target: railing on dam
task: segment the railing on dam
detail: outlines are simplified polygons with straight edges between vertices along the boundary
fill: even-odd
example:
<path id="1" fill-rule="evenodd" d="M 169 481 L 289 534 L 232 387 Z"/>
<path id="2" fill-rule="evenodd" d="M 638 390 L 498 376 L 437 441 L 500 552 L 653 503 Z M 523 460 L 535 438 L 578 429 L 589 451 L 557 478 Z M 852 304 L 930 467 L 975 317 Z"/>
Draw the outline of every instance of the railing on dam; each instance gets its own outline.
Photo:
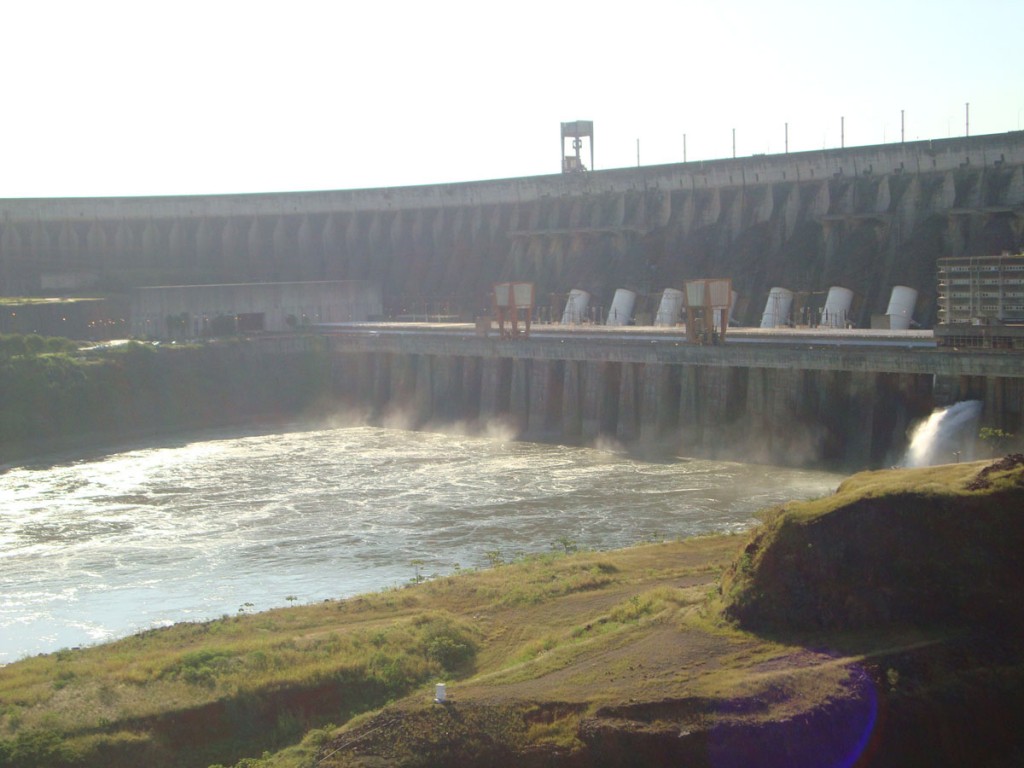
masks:
<path id="1" fill-rule="evenodd" d="M 955 351 L 936 348 L 930 332 L 874 334 L 865 332 L 771 333 L 733 331 L 727 341 L 716 345 L 687 344 L 683 332 L 633 328 L 615 331 L 596 326 L 568 329 L 557 326 L 536 331 L 530 339 L 512 341 L 476 335 L 471 326 L 449 326 L 445 329 L 396 324 L 366 326 L 335 327 L 327 336 L 333 349 L 342 352 L 377 352 L 465 357 L 585 361 L 821 371 L 991 377 L 1024 377 L 1024 356 L 978 350 Z"/>

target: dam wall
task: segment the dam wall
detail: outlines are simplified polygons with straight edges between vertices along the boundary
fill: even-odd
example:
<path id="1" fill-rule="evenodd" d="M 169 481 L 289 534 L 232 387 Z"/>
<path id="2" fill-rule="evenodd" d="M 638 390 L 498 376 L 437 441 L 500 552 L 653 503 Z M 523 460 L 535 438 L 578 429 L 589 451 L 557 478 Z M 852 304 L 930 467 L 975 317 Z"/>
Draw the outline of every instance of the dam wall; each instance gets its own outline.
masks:
<path id="1" fill-rule="evenodd" d="M 342 404 L 374 422 L 409 428 L 459 428 L 483 433 L 498 426 L 514 438 L 574 444 L 616 443 L 641 450 L 789 465 L 825 462 L 846 467 L 887 466 L 898 461 L 906 449 L 908 429 L 948 398 L 984 400 L 983 422 L 1017 434 L 1024 423 L 1024 376 L 1011 358 L 982 354 L 952 355 L 933 349 L 809 349 L 738 345 L 736 349 L 690 346 L 665 339 L 632 341 L 541 339 L 513 342 L 440 334 L 427 337 L 383 334 L 378 336 L 346 335 L 331 337 L 334 391 Z"/>
<path id="2" fill-rule="evenodd" d="M 910 285 L 921 292 L 916 319 L 925 327 L 935 321 L 936 260 L 940 257 L 999 253 L 1024 249 L 1024 132 L 489 181 L 393 188 L 287 193 L 163 197 L 0 200 L 0 294 L 116 293 L 136 286 L 369 279 L 382 285 L 385 309 L 391 316 L 433 310 L 470 318 L 487 310 L 491 283 L 502 280 L 534 281 L 542 311 L 561 313 L 565 294 L 574 287 L 592 293 L 595 312 L 606 311 L 616 288 L 628 287 L 639 294 L 638 310 L 649 312 L 659 292 L 695 277 L 730 277 L 740 298 L 734 313 L 740 322 L 754 324 L 772 285 L 811 293 L 842 285 L 855 293 L 851 319 L 862 327 L 885 308 L 892 285 Z"/>

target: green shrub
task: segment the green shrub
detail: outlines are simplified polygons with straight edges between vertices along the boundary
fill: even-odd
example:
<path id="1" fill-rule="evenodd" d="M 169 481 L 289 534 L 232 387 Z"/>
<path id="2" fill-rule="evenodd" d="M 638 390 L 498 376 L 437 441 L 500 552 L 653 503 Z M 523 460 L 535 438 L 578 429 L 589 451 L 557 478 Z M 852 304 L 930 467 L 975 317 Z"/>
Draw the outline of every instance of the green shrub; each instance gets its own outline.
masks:
<path id="1" fill-rule="evenodd" d="M 27 354 L 35 354 L 37 355 L 44 351 L 46 347 L 46 340 L 41 336 L 37 334 L 31 334 L 24 337 L 25 350 Z"/>
<path id="2" fill-rule="evenodd" d="M 49 730 L 33 730 L 20 733 L 15 739 L 7 742 L 0 741 L 0 764 L 8 768 L 37 768 L 42 765 L 51 768 L 60 768 L 69 764 L 73 756 L 59 733 Z"/>
<path id="3" fill-rule="evenodd" d="M 216 683 L 217 677 L 232 668 L 237 663 L 233 653 L 217 649 L 205 649 L 184 654 L 178 661 L 164 669 L 160 676 L 175 678 L 191 684 L 213 687 Z"/>
<path id="4" fill-rule="evenodd" d="M 439 665 L 446 672 L 452 673 L 467 669 L 476 658 L 477 645 L 466 628 L 447 616 L 426 616 L 418 618 L 422 633 L 422 642 L 426 657 Z"/>

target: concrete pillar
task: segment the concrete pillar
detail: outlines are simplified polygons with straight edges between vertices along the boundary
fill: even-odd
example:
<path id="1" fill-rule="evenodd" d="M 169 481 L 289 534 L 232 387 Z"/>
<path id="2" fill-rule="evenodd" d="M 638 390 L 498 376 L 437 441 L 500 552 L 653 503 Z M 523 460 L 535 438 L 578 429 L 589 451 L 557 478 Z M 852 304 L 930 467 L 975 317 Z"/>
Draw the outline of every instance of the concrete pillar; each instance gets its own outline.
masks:
<path id="1" fill-rule="evenodd" d="M 124 268 L 130 266 L 133 259 L 138 258 L 138 248 L 135 233 L 135 228 L 132 223 L 122 221 L 118 223 L 114 231 L 113 242 L 113 267 L 118 268 Z M 32 233 L 34 241 L 37 234 L 43 235 L 44 230 L 38 226 Z"/>
<path id="2" fill-rule="evenodd" d="M 357 372 L 356 391 L 359 403 L 365 405 L 374 402 L 375 398 L 376 370 L 376 354 L 370 353 L 359 353 L 357 361 Z"/>
<path id="3" fill-rule="evenodd" d="M 311 280 L 324 280 L 323 276 L 320 270 L 318 252 L 314 244 L 313 228 L 308 215 L 301 218 L 296 235 L 296 250 L 295 279 L 300 281 Z"/>
<path id="4" fill-rule="evenodd" d="M 533 360 L 530 369 L 527 435 L 532 439 L 555 440 L 561 438 L 562 361 Z"/>
<path id="5" fill-rule="evenodd" d="M 431 359 L 431 417 L 437 421 L 451 422 L 462 419 L 462 381 L 461 358 L 449 356 L 438 356 Z"/>
<path id="6" fill-rule="evenodd" d="M 788 240 L 793 234 L 800 212 L 800 201 L 797 185 L 789 183 L 771 185 L 768 195 L 774 200 L 777 195 L 781 202 L 779 211 L 769 211 L 769 218 L 773 213 L 777 214 L 777 218 L 781 225 L 781 231 L 777 234 L 784 241 Z"/>
<path id="7" fill-rule="evenodd" d="M 742 187 L 733 191 L 731 195 L 726 198 L 724 211 L 723 222 L 729 235 L 730 242 L 737 239 L 742 231 L 747 195 Z"/>
<path id="8" fill-rule="evenodd" d="M 956 178 L 953 172 L 946 172 L 943 177 L 942 184 L 934 188 L 929 203 L 931 213 L 936 214 L 943 214 L 953 207 L 956 201 Z"/>
<path id="9" fill-rule="evenodd" d="M 390 370 L 391 368 L 389 400 L 392 408 L 404 408 L 410 403 L 414 396 L 416 379 L 416 356 L 403 354 L 396 354 L 391 356 Z"/>
<path id="10" fill-rule="evenodd" d="M 358 409 L 365 407 L 371 394 L 373 386 L 373 354 L 353 352 L 333 356 L 331 376 L 332 388 L 341 403 L 349 408 Z"/>
<path id="11" fill-rule="evenodd" d="M 156 222 L 151 220 L 146 223 L 141 235 L 141 260 L 146 266 L 162 265 L 164 258 L 164 249 L 162 233 Z M 58 251 L 62 250 L 59 235 L 57 241 Z"/>
<path id="12" fill-rule="evenodd" d="M 659 364 L 648 364 L 643 367 L 641 375 L 640 408 L 640 439 L 645 442 L 657 441 L 677 428 L 679 415 L 678 372 L 671 366 Z M 675 379 L 677 386 L 672 386 Z"/>
<path id="13" fill-rule="evenodd" d="M 820 453 L 820 433 L 809 424 L 808 414 L 814 411 L 813 404 L 809 402 L 809 395 L 805 390 L 805 370 L 783 368 L 764 370 L 766 386 L 771 395 L 768 405 L 766 424 L 771 441 L 774 461 L 787 464 L 797 464 L 816 461 Z"/>
<path id="14" fill-rule="evenodd" d="M 676 217 L 680 231 L 684 236 L 688 236 L 691 232 L 693 228 L 696 212 L 695 199 L 697 194 L 692 191 L 681 193 L 684 195 L 681 207 L 677 206 L 678 213 Z"/>
<path id="15" fill-rule="evenodd" d="M 481 408 L 481 381 L 482 359 L 477 357 L 467 357 L 462 359 L 462 382 L 460 404 L 460 418 L 475 423 L 479 420 Z"/>
<path id="16" fill-rule="evenodd" d="M 893 222 L 896 227 L 899 241 L 909 239 L 916 227 L 922 206 L 921 201 L 922 192 L 918 176 L 914 174 L 903 191 L 896 206 L 897 214 Z"/>
<path id="17" fill-rule="evenodd" d="M 746 408 L 748 370 L 713 366 L 684 366 L 678 372 L 678 383 L 673 380 L 670 385 L 678 394 L 678 415 L 680 450 L 686 453 L 702 453 L 713 455 L 740 439 L 761 430 L 752 428 L 753 420 Z"/>
<path id="18" fill-rule="evenodd" d="M 848 414 L 846 427 L 844 430 L 846 442 L 845 460 L 857 464 L 867 465 L 870 461 L 874 439 L 874 421 L 878 374 L 862 372 L 842 372 L 849 382 L 849 399 L 842 412 Z"/>
<path id="19" fill-rule="evenodd" d="M 667 226 L 672 219 L 672 194 L 666 190 L 648 190 L 645 202 L 645 210 L 646 220 L 644 224 L 645 228 L 658 228 Z"/>
<path id="20" fill-rule="evenodd" d="M 682 452 L 698 448 L 701 442 L 702 422 L 700 415 L 700 377 L 703 369 L 698 366 L 689 365 L 680 367 L 679 376 L 678 394 L 679 410 L 678 421 Z"/>
<path id="21" fill-rule="evenodd" d="M 995 427 L 1006 430 L 1002 416 L 1006 410 L 1005 396 L 1007 379 L 988 376 L 985 380 L 985 393 L 981 423 L 985 426 Z"/>
<path id="22" fill-rule="evenodd" d="M 337 217 L 332 214 L 327 217 L 324 223 L 320 238 L 324 256 L 323 260 L 324 264 L 323 279 L 331 280 L 338 279 L 342 271 L 339 265 L 339 255 L 342 251 L 344 235 L 344 228 L 340 225 Z"/>
<path id="23" fill-rule="evenodd" d="M 719 427 L 734 420 L 735 416 L 735 393 L 736 385 L 734 381 L 740 371 L 747 370 L 715 366 L 702 368 L 701 375 L 698 407 L 705 426 L 713 425 Z"/>
<path id="24" fill-rule="evenodd" d="M 999 426 L 1006 431 L 1019 436 L 1024 428 L 1024 378 L 1003 378 L 1004 395 L 1003 399 L 1004 407 L 1002 414 L 1003 421 Z"/>
<path id="25" fill-rule="evenodd" d="M 240 270 L 245 282 L 254 282 L 266 280 L 264 265 L 264 245 L 260 229 L 260 220 L 254 216 L 245 227 L 244 242 L 243 250 L 244 254 L 242 258 L 244 265 Z"/>
<path id="26" fill-rule="evenodd" d="M 222 255 L 223 275 L 240 275 L 245 274 L 245 243 L 241 228 L 236 218 L 228 218 L 224 224 L 220 234 L 220 247 Z"/>
<path id="27" fill-rule="evenodd" d="M 511 382 L 509 400 L 509 416 L 514 430 L 517 436 L 525 434 L 529 427 L 529 413 L 530 389 L 529 360 L 516 358 L 512 360 Z"/>
<path id="28" fill-rule="evenodd" d="M 109 262 L 110 252 L 109 239 L 105 228 L 99 221 L 93 221 L 88 230 L 85 238 L 86 248 L 86 262 L 90 267 L 102 270 L 110 266 Z"/>
<path id="29" fill-rule="evenodd" d="M 702 206 L 699 216 L 699 223 L 703 226 L 711 226 L 717 223 L 721 213 L 721 202 L 719 189 L 716 187 L 703 195 Z"/>
<path id="30" fill-rule="evenodd" d="M 810 219 L 819 219 L 829 213 L 831 208 L 831 191 L 827 181 L 821 181 L 813 192 L 813 197 L 809 200 L 807 216 Z"/>
<path id="31" fill-rule="evenodd" d="M 886 213 L 889 211 L 892 201 L 889 179 L 889 175 L 883 175 L 876 188 L 876 193 L 875 202 L 872 208 L 875 213 Z"/>
<path id="32" fill-rule="evenodd" d="M 944 243 L 946 252 L 952 256 L 960 256 L 964 255 L 969 233 L 970 223 L 967 217 L 963 216 L 956 216 L 946 215 L 946 226 L 944 236 Z"/>
<path id="33" fill-rule="evenodd" d="M 629 442 L 636 440 L 640 435 L 639 422 L 639 388 L 638 379 L 641 367 L 639 364 L 627 363 L 622 363 L 620 373 L 618 409 L 618 420 L 616 428 L 616 436 L 620 441 Z"/>
<path id="34" fill-rule="evenodd" d="M 758 458 L 769 462 L 773 446 L 769 415 L 772 410 L 772 392 L 770 383 L 767 379 L 767 370 L 760 368 L 751 368 L 748 372 L 746 394 L 747 413 L 740 426 L 741 430 L 737 437 L 752 445 L 763 445 L 764 455 Z"/>
<path id="35" fill-rule="evenodd" d="M 352 367 L 351 363 L 352 355 L 343 353 L 339 353 L 332 356 L 331 361 L 331 386 L 333 394 L 339 398 L 346 399 L 350 393 L 349 388 L 351 384 L 351 377 Z"/>
<path id="36" fill-rule="evenodd" d="M 432 382 L 432 376 L 433 358 L 428 355 L 417 356 L 415 374 L 415 391 L 412 406 L 412 417 L 414 426 L 418 426 L 429 422 L 433 415 L 432 408 L 433 403 Z"/>
<path id="37" fill-rule="evenodd" d="M 387 408 L 390 395 L 390 369 L 393 356 L 381 353 L 373 355 L 373 379 L 371 396 L 372 414 L 376 416 Z"/>
<path id="38" fill-rule="evenodd" d="M 64 222 L 57 237 L 57 242 L 59 254 L 59 258 L 64 265 L 78 265 L 81 260 L 81 239 L 75 227 L 68 222 Z M 17 236 L 16 231 L 12 225 L 8 225 L 4 230 Z M 20 249 L 20 237 L 18 237 L 16 249 Z"/>
<path id="39" fill-rule="evenodd" d="M 581 369 L 584 364 L 578 361 L 565 361 L 562 383 L 562 432 L 565 439 L 570 442 L 576 442 L 582 435 L 582 415 L 583 411 L 582 402 L 582 378 Z"/>
<path id="40" fill-rule="evenodd" d="M 0 286 L 10 292 L 16 285 L 18 289 L 15 273 L 15 264 L 18 254 L 19 238 L 17 234 L 17 229 L 14 225 L 8 224 L 0 227 Z"/>
<path id="41" fill-rule="evenodd" d="M 831 274 L 842 232 L 845 226 L 842 222 L 836 221 L 823 220 L 821 223 L 822 229 L 822 236 L 824 248 L 823 261 L 823 274 Z"/>
<path id="42" fill-rule="evenodd" d="M 202 217 L 198 223 L 195 235 L 195 245 L 200 274 L 204 275 L 209 279 L 223 279 L 223 272 L 218 238 L 214 234 L 214 229 L 209 217 Z"/>
<path id="43" fill-rule="evenodd" d="M 389 373 L 387 388 L 381 413 L 385 423 L 393 427 L 404 428 L 414 428 L 420 425 L 410 416 L 416 392 L 418 355 L 392 354 L 387 356 Z"/>
<path id="44" fill-rule="evenodd" d="M 283 216 L 278 216 L 274 222 L 271 234 L 270 247 L 271 272 L 278 280 L 292 280 L 297 279 L 294 271 L 295 265 L 295 248 L 291 233 L 291 228 L 288 220 Z"/>
<path id="45" fill-rule="evenodd" d="M 487 421 L 506 415 L 509 410 L 509 402 L 511 378 L 511 360 L 491 357 L 481 360 L 480 387 L 480 398 L 479 413 L 481 420 Z"/>
<path id="46" fill-rule="evenodd" d="M 587 361 L 582 364 L 583 384 L 581 426 L 583 439 L 594 440 L 602 435 L 615 434 L 617 421 L 619 386 L 619 366 L 611 363 L 595 361 Z"/>
<path id="47" fill-rule="evenodd" d="M 611 195 L 604 211 L 604 218 L 603 222 L 605 226 L 614 227 L 620 227 L 624 224 L 626 206 L 625 202 L 625 193 L 617 193 Z"/>

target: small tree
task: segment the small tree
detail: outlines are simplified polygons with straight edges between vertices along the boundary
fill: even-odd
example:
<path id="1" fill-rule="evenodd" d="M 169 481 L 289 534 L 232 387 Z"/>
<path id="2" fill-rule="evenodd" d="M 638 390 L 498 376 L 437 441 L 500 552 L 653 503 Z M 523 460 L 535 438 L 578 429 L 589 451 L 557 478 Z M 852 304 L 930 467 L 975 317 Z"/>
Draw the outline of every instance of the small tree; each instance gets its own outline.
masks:
<path id="1" fill-rule="evenodd" d="M 979 438 L 990 446 L 991 455 L 994 457 L 1003 452 L 1014 435 L 996 427 L 982 427 L 979 432 Z"/>

